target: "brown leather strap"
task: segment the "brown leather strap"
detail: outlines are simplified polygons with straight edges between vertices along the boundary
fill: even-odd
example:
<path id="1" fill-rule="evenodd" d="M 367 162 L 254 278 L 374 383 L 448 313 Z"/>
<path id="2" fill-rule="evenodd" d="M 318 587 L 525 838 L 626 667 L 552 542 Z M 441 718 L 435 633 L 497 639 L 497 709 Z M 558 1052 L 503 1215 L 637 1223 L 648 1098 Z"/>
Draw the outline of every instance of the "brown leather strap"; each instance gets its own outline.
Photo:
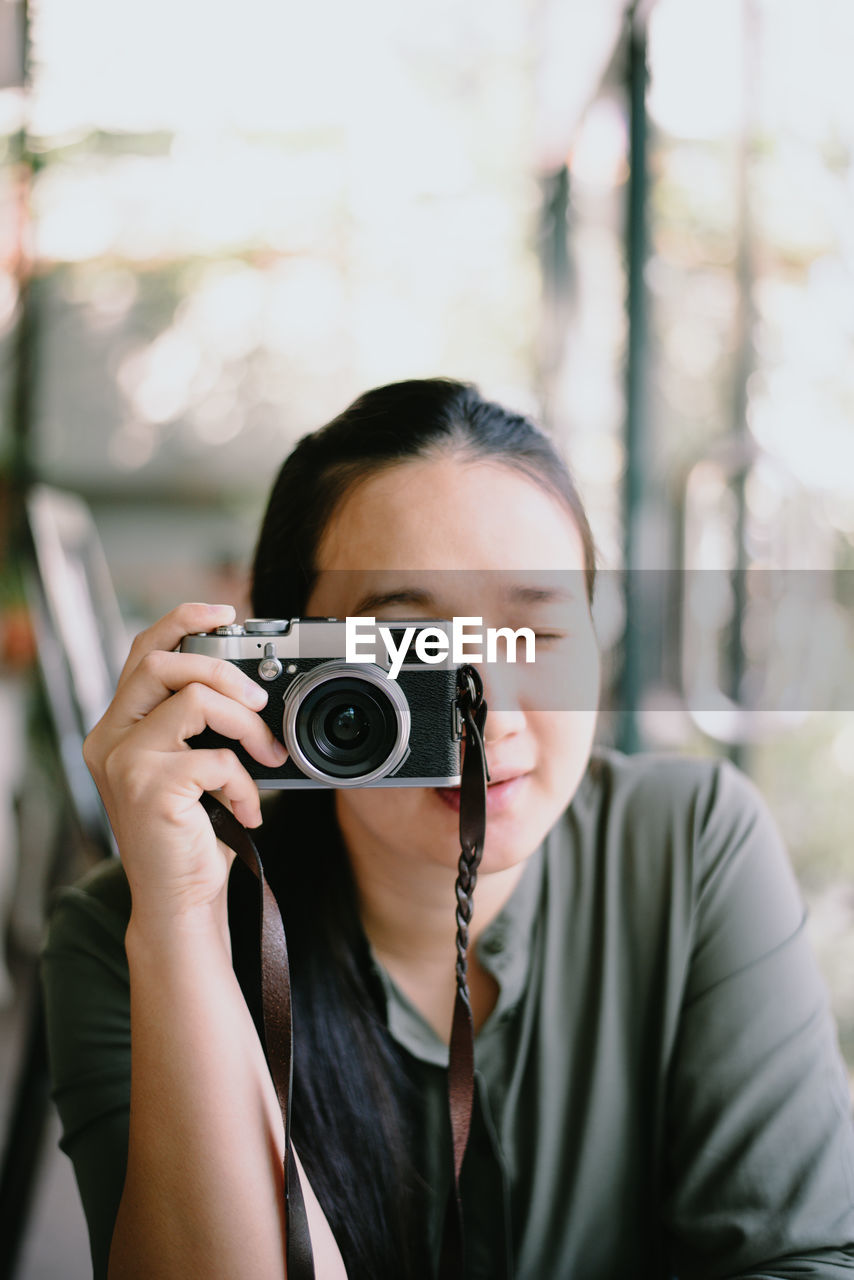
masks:
<path id="1" fill-rule="evenodd" d="M 293 1056 L 291 991 L 288 959 L 284 928 L 277 902 L 265 878 L 259 853 L 248 831 L 237 821 L 229 810 L 211 795 L 204 793 L 201 800 L 218 838 L 230 847 L 258 878 L 261 904 L 261 991 L 265 1050 L 284 1125 L 285 1149 L 283 1166 L 288 1280 L 315 1280 L 311 1242 L 302 1189 L 290 1139 L 290 1109 L 293 1074 Z"/>

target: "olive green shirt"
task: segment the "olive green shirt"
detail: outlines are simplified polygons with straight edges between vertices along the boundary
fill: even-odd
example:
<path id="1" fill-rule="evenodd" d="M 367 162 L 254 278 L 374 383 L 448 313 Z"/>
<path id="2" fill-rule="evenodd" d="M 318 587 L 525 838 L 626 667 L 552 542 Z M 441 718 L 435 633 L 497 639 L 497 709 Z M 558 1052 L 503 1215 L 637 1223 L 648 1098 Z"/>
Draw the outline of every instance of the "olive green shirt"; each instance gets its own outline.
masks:
<path id="1" fill-rule="evenodd" d="M 479 938 L 478 957 L 500 986 L 497 1004 L 476 1037 L 476 1104 L 463 1178 L 468 1280 L 609 1280 L 851 1276 L 854 1272 L 854 1133 L 849 1092 L 825 989 L 806 939 L 803 903 L 776 828 L 755 786 L 731 764 L 659 753 L 634 757 L 597 747 L 573 802 L 528 863 L 510 901 Z M 128 975 L 123 941 L 130 905 L 126 880 L 118 862 L 103 865 L 57 899 L 43 959 L 54 1092 L 89 1225 L 96 1276 L 103 1276 L 126 1163 L 130 1059 Z M 446 1099 L 447 1046 L 381 969 L 390 1032 L 405 1050 L 425 1104 L 420 1162 L 434 1190 L 431 1229 L 437 1257 L 450 1165 Z"/>

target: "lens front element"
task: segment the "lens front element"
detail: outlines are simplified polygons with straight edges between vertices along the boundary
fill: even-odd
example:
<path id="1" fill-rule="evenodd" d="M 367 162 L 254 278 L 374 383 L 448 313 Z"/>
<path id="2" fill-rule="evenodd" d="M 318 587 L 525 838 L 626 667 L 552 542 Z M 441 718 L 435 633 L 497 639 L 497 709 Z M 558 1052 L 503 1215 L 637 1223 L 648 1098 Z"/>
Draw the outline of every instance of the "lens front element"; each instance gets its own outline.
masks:
<path id="1" fill-rule="evenodd" d="M 329 714 L 324 722 L 324 730 L 327 737 L 336 747 L 347 748 L 357 746 L 365 740 L 369 729 L 369 721 L 363 711 L 351 705 L 344 707 L 335 707 Z"/>

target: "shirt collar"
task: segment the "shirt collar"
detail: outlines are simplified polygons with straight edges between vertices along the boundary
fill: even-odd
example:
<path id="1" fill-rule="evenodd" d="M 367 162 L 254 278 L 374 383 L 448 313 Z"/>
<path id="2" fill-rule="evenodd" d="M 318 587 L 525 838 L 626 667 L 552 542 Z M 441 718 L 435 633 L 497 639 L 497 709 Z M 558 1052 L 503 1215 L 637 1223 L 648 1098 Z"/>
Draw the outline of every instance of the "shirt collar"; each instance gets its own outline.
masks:
<path id="1" fill-rule="evenodd" d="M 491 1036 L 505 1014 L 519 1002 L 525 989 L 530 962 L 533 933 L 541 895 L 547 847 L 555 834 L 551 832 L 530 857 L 512 894 L 501 910 L 480 935 L 477 945 L 478 958 L 484 969 L 494 976 L 499 986 L 499 996 L 495 1007 L 476 1037 L 476 1042 Z M 388 1027 L 393 1038 L 413 1056 L 434 1065 L 446 1067 L 448 1063 L 448 1047 L 411 1001 L 399 988 L 380 962 L 371 948 L 371 955 L 385 995 Z"/>
<path id="2" fill-rule="evenodd" d="M 603 762 L 598 757 L 609 749 L 595 746 L 571 804 L 531 856 L 518 883 L 506 904 L 479 936 L 476 952 L 483 968 L 494 976 L 499 986 L 499 996 L 495 1007 L 474 1040 L 476 1044 L 491 1040 L 505 1021 L 505 1015 L 519 1003 L 525 990 L 529 975 L 536 922 L 547 887 L 547 865 L 550 859 L 565 854 L 569 837 L 568 814 L 574 808 L 590 806 L 596 798 L 598 772 Z M 385 995 L 388 1028 L 393 1038 L 414 1057 L 438 1066 L 448 1067 L 448 1046 L 388 974 L 370 947 L 371 958 Z"/>

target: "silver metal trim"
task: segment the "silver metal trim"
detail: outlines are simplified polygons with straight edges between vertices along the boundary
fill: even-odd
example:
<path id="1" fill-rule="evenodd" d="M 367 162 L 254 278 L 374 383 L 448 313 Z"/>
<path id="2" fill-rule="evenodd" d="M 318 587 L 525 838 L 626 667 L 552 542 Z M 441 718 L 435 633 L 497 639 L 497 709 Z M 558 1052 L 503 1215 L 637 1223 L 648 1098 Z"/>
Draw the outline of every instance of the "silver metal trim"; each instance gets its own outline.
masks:
<path id="1" fill-rule="evenodd" d="M 296 618 L 289 621 L 285 632 L 260 632 L 248 633 L 242 628 L 226 628 L 229 634 L 197 633 L 183 637 L 180 647 L 182 652 L 193 652 L 233 661 L 242 660 L 260 660 L 261 655 L 278 657 L 281 661 L 321 658 L 344 660 L 346 656 L 346 625 L 345 621 L 319 620 L 304 622 Z M 398 632 L 411 626 L 419 630 L 425 627 L 440 627 L 451 637 L 452 622 L 440 619 L 379 619 L 374 630 L 375 662 L 366 659 L 350 665 L 358 669 L 377 667 L 385 671 L 392 665 L 379 633 L 379 626 L 387 626 Z M 456 668 L 450 651 L 437 663 L 424 664 L 419 661 L 404 661 L 401 670 L 426 673 Z M 268 621 L 277 625 L 285 620 L 249 620 L 246 624 Z M 267 653 L 267 644 L 275 645 L 273 655 Z M 370 629 L 366 629 L 362 639 L 370 637 Z"/>
<path id="2" fill-rule="evenodd" d="M 384 778 L 398 768 L 409 753 L 409 739 L 411 728 L 411 719 L 409 705 L 397 682 L 378 666 L 369 665 L 356 667 L 341 660 L 335 660 L 315 667 L 293 680 L 284 695 L 283 736 L 285 745 L 296 766 L 310 778 L 328 785 L 343 788 L 370 785 L 374 780 Z M 383 762 L 370 772 L 353 779 L 342 778 L 319 769 L 300 750 L 296 735 L 296 719 L 301 705 L 307 695 L 316 688 L 341 677 L 357 678 L 375 686 L 388 696 L 397 720 L 397 739 L 393 749 Z"/>
<path id="3" fill-rule="evenodd" d="M 375 788 L 386 787 L 430 787 L 459 786 L 461 782 L 461 774 L 449 777 L 439 778 L 384 778 L 367 784 L 361 781 L 356 784 L 346 784 L 350 786 L 357 785 Z M 258 789 L 291 789 L 323 786 L 327 789 L 338 789 L 340 784 L 338 779 L 335 783 L 308 783 L 308 780 L 294 779 L 256 779 Z"/>

